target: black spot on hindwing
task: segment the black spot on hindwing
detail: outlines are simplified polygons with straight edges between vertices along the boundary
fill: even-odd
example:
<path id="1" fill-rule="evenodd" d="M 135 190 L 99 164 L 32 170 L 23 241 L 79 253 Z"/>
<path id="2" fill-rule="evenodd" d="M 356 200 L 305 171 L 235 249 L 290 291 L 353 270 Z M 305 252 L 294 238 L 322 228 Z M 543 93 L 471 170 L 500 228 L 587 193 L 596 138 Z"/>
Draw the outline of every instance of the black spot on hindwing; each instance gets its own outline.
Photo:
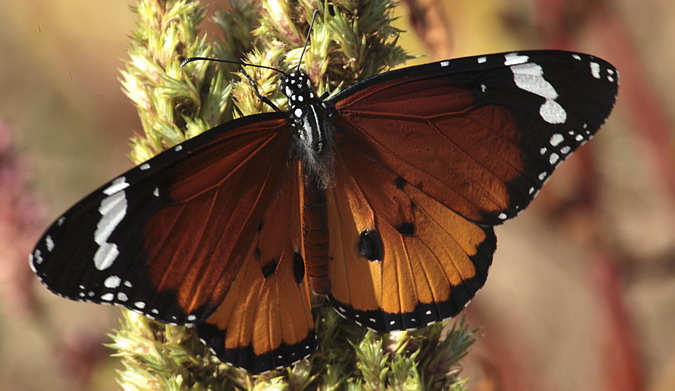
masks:
<path id="1" fill-rule="evenodd" d="M 403 190 L 403 189 L 407 183 L 407 182 L 403 177 L 399 176 L 394 180 L 395 185 L 399 190 Z"/>
<path id="2" fill-rule="evenodd" d="M 278 260 L 272 260 L 268 262 L 262 267 L 262 272 L 265 278 L 266 278 L 273 274 L 276 270 L 278 264 Z"/>
<path id="3" fill-rule="evenodd" d="M 358 244 L 358 249 L 360 254 L 364 257 L 370 261 L 381 261 L 383 258 L 384 247 L 380 236 L 377 230 L 366 230 L 360 233 Z"/>
<path id="4" fill-rule="evenodd" d="M 294 276 L 296 283 L 300 284 L 303 280 L 305 275 L 305 266 L 304 261 L 301 254 L 296 252 L 293 259 L 293 270 Z"/>
<path id="5" fill-rule="evenodd" d="M 415 227 L 413 223 L 409 222 L 404 222 L 402 223 L 396 227 L 396 229 L 401 235 L 408 236 L 414 236 L 415 234 Z"/>

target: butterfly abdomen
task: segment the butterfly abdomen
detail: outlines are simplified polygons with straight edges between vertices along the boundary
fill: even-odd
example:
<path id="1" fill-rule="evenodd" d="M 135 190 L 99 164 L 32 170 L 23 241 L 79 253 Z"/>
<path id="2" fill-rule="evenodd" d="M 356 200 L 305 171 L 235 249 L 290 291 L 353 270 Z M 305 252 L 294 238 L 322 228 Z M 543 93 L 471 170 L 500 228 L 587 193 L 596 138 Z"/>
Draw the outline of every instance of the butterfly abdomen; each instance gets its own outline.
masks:
<path id="1" fill-rule="evenodd" d="M 318 294 L 327 294 L 331 288 L 331 284 L 328 278 L 328 266 L 329 258 L 328 249 L 329 241 L 325 190 L 317 186 L 313 181 L 305 180 L 303 191 L 303 215 L 304 235 L 303 235 L 306 263 L 307 274 L 313 291 Z"/>

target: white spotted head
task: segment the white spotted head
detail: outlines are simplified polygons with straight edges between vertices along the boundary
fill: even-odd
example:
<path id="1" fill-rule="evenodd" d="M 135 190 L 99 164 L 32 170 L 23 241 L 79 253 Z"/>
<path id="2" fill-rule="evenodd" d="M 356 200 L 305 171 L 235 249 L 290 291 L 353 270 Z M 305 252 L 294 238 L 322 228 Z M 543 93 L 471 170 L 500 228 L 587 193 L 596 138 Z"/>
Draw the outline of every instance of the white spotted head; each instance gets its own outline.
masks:
<path id="1" fill-rule="evenodd" d="M 309 105 L 318 103 L 319 101 L 313 89 L 311 81 L 307 75 L 299 71 L 294 71 L 287 76 L 282 82 L 281 89 L 284 94 L 289 100 L 290 114 L 295 119 L 299 119 L 305 114 L 306 110 L 302 110 L 302 108 Z"/>

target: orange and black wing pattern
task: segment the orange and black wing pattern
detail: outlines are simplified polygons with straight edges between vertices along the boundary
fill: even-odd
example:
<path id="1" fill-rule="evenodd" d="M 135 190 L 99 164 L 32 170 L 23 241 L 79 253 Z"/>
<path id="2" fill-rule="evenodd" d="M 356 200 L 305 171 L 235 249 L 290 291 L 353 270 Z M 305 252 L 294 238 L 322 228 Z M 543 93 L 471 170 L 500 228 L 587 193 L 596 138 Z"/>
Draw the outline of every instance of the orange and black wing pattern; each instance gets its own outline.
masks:
<path id="1" fill-rule="evenodd" d="M 556 51 L 531 51 L 519 53 L 505 53 L 443 61 L 394 71 L 371 78 L 344 91 L 331 99 L 335 106 L 335 125 L 351 143 L 355 143 L 376 159 L 424 192 L 469 220 L 485 225 L 496 225 L 516 215 L 526 207 L 557 166 L 568 156 L 597 132 L 612 109 L 618 88 L 618 73 L 611 64 L 589 55 Z"/>
<path id="2" fill-rule="evenodd" d="M 466 219 L 419 189 L 357 147 L 344 143 L 337 152 L 336 187 L 327 191 L 329 235 L 329 277 L 332 287 L 328 297 L 340 314 L 376 331 L 389 331 L 416 328 L 451 317 L 460 312 L 485 282 L 496 244 L 496 239 L 492 227 L 482 227 Z"/>
<path id="3" fill-rule="evenodd" d="M 222 359 L 255 372 L 260 372 L 297 361 L 314 350 L 315 342 L 308 292 L 302 266 L 298 179 L 298 163 L 289 156 L 291 132 L 284 114 L 263 114 L 232 121 L 174 147 L 125 173 L 94 192 L 71 208 L 47 230 L 31 255 L 31 265 L 44 285 L 57 294 L 76 300 L 123 306 L 164 322 L 182 325 L 199 324 L 198 333 Z"/>
<path id="4" fill-rule="evenodd" d="M 453 316 L 462 310 L 484 284 L 496 246 L 494 227 L 525 209 L 558 164 L 596 132 L 610 112 L 616 96 L 619 75 L 613 67 L 600 59 L 577 53 L 537 51 L 498 54 L 439 62 L 390 72 L 366 80 L 324 101 L 313 92 L 309 78 L 297 70 L 287 75 L 282 90 L 289 100 L 290 111 L 249 116 L 224 124 L 168 150 L 117 177 L 73 206 L 46 231 L 31 254 L 30 264 L 42 283 L 57 294 L 75 300 L 123 306 L 166 323 L 196 326 L 198 334 L 221 360 L 257 373 L 288 365 L 312 353 L 317 348 L 308 290 L 327 295 L 340 314 L 376 331 L 389 331 L 416 328 Z"/>
<path id="5" fill-rule="evenodd" d="M 386 331 L 414 328 L 456 315 L 484 284 L 496 245 L 492 227 L 516 215 L 527 206 L 557 166 L 597 131 L 611 111 L 618 88 L 618 75 L 614 67 L 604 61 L 588 55 L 555 51 L 530 52 L 497 54 L 439 62 L 386 73 L 364 81 L 329 99 L 334 106 L 333 123 L 336 129 L 336 187 L 327 191 L 331 259 L 329 276 L 332 284 L 330 296 L 339 313 L 375 330 Z"/>

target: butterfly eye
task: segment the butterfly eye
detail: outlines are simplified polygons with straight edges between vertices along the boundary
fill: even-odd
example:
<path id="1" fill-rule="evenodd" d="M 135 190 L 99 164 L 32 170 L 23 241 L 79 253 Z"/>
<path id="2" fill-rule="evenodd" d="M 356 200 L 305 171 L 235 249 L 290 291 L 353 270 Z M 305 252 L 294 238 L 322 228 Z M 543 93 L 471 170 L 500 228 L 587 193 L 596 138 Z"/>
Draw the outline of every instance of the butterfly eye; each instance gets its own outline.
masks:
<path id="1" fill-rule="evenodd" d="M 377 230 L 367 230 L 362 232 L 359 237 L 358 245 L 359 253 L 364 257 L 370 261 L 381 261 L 383 258 L 383 250 L 384 250 L 381 238 Z"/>

